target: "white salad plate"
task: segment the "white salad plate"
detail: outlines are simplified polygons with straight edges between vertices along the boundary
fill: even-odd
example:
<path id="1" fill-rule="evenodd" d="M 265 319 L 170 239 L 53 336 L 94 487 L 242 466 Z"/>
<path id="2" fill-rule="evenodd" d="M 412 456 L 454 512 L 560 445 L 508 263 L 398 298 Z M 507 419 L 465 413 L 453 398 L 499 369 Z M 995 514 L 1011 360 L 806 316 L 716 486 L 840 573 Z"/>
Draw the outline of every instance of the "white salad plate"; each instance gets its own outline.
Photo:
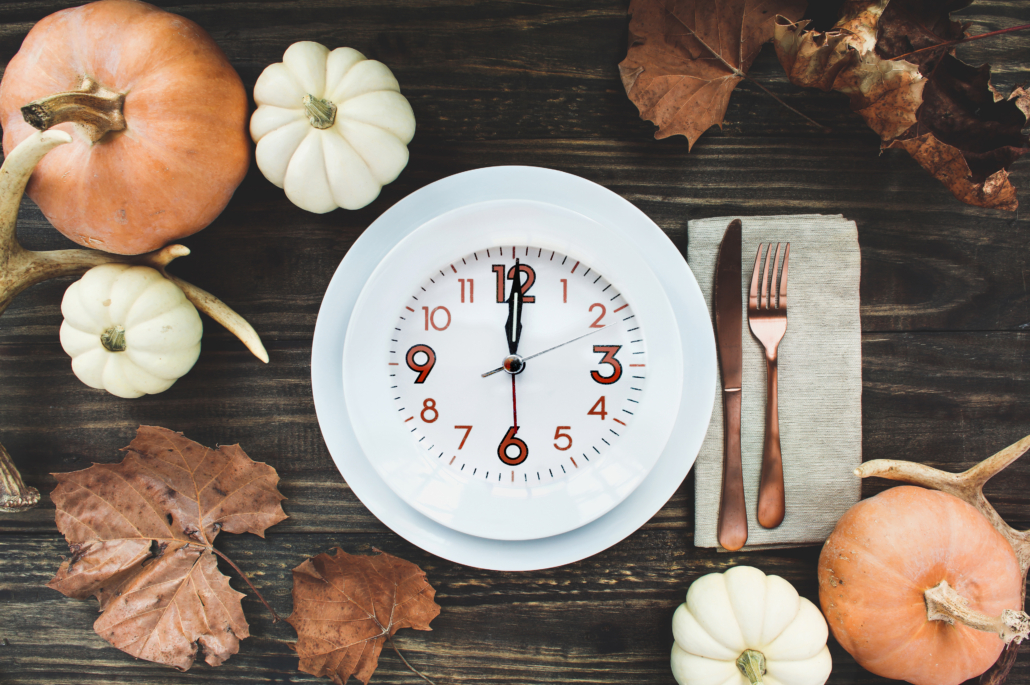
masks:
<path id="1" fill-rule="evenodd" d="M 458 174 L 426 186 L 390 208 L 365 231 L 345 256 L 326 291 L 316 325 L 312 353 L 312 386 L 318 420 L 329 451 L 345 480 L 364 505 L 387 526 L 414 544 L 438 556 L 470 566 L 500 570 L 530 570 L 558 566 L 586 558 L 617 543 L 643 525 L 669 500 L 692 466 L 708 426 L 716 392 L 716 354 L 712 326 L 700 288 L 678 250 L 658 226 L 632 204 L 603 187 L 573 175 L 536 167 L 492 167 Z M 344 391 L 344 345 L 354 309 L 366 284 L 388 253 L 417 230 L 449 213 L 496 201 L 523 201 L 555 208 L 555 214 L 566 216 L 571 212 L 619 233 L 647 264 L 668 299 L 681 347 L 682 383 L 677 383 L 678 403 L 668 440 L 657 458 L 640 473 L 633 486 L 620 493 L 619 503 L 600 515 L 595 512 L 589 522 L 558 534 L 530 539 L 495 539 L 461 532 L 427 516 L 404 500 L 365 456 L 351 418 Z"/>

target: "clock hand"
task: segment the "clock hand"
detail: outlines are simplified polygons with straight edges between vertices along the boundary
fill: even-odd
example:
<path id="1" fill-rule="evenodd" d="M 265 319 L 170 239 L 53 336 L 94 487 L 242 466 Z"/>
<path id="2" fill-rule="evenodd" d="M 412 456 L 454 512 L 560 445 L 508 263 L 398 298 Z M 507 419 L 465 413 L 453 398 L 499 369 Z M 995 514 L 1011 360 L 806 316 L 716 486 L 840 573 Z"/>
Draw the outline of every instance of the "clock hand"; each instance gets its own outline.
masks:
<path id="1" fill-rule="evenodd" d="M 516 355 L 522 329 L 521 318 L 524 301 L 523 302 L 521 271 L 519 259 L 516 258 L 514 270 L 514 278 L 508 302 L 508 316 L 505 326 L 505 331 L 510 355 Z"/>
<path id="2" fill-rule="evenodd" d="M 569 344 L 591 335 L 616 324 L 608 324 L 572 339 L 526 357 L 522 358 L 523 363 L 531 359 Z M 481 377 L 487 377 L 506 369 L 502 366 L 482 374 Z"/>

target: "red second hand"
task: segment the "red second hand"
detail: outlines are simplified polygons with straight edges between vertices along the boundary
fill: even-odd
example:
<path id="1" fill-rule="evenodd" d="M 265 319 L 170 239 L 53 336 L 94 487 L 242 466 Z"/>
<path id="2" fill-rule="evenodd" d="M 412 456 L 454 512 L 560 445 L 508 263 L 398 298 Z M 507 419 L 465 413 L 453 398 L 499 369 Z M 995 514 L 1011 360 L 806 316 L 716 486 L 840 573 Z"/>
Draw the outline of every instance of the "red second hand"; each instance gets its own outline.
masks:
<path id="1" fill-rule="evenodd" d="M 515 379 L 515 375 L 511 376 L 512 385 L 513 407 L 513 427 L 517 429 L 518 428 L 517 415 L 516 396 Z"/>

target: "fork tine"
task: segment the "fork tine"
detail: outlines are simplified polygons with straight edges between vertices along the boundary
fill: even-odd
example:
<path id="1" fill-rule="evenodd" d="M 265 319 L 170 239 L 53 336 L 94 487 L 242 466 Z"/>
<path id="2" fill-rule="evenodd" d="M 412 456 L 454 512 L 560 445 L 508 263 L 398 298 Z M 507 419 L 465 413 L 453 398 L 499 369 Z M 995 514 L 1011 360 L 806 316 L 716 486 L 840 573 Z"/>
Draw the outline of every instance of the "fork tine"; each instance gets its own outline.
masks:
<path id="1" fill-rule="evenodd" d="M 759 281 L 760 275 L 760 263 L 762 252 L 762 245 L 760 244 L 756 255 L 753 273 L 749 293 L 749 309 L 758 309 L 758 304 Z"/>
<path id="2" fill-rule="evenodd" d="M 783 261 L 781 278 L 779 288 L 779 307 L 785 310 L 787 306 L 787 292 L 788 270 L 790 247 L 790 243 L 787 243 Z"/>
<path id="3" fill-rule="evenodd" d="M 769 292 L 770 286 L 769 282 L 770 270 L 770 261 L 773 254 L 771 242 L 766 253 L 765 265 L 762 276 L 761 306 L 766 309 L 770 309 Z"/>
<path id="4" fill-rule="evenodd" d="M 776 291 L 779 280 L 779 266 L 782 249 L 782 243 L 777 243 L 775 257 L 772 262 L 772 273 L 770 287 L 770 309 L 779 307 L 779 303 L 778 296 Z M 770 255 L 772 252 L 772 247 L 770 243 Z M 774 308 L 774 301 L 776 304 Z"/>

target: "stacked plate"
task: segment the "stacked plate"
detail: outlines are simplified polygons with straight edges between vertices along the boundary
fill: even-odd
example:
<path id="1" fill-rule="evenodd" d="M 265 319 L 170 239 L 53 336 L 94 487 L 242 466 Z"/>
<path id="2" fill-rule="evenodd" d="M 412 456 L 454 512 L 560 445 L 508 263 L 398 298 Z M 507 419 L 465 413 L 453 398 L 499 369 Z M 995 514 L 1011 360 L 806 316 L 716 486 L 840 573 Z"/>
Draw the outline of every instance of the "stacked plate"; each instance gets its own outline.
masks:
<path id="1" fill-rule="evenodd" d="M 633 205 L 601 186 L 569 174 L 533 167 L 493 167 L 451 176 L 415 192 L 384 213 L 351 248 L 329 285 L 317 320 L 312 353 L 312 385 L 319 425 L 337 468 L 364 505 L 393 531 L 429 552 L 458 563 L 497 570 L 531 570 L 567 564 L 606 549 L 639 528 L 667 502 L 693 465 L 709 422 L 716 389 L 716 355 L 711 323 L 701 291 L 682 256 L 663 232 Z M 461 268 L 470 269 L 461 283 L 461 303 L 466 303 L 464 285 L 475 275 L 478 315 L 501 322 L 512 312 L 512 282 L 539 296 L 526 309 L 526 332 L 517 352 L 526 356 L 525 375 L 481 375 L 504 361 L 502 325 L 467 323 L 473 309 L 405 301 L 411 292 L 432 296 L 434 285 L 451 275 L 448 297 L 457 298 Z M 566 400 L 550 396 L 567 387 L 559 376 L 570 367 L 583 387 L 567 390 L 577 418 L 535 434 L 532 398 L 550 397 L 557 413 Z M 446 396 L 453 407 L 466 383 L 470 393 L 497 398 L 500 414 L 489 430 L 471 402 L 467 411 L 477 419 L 437 421 L 436 403 Z M 503 352 L 476 353 L 491 346 L 476 342 L 463 351 L 459 342 L 482 328 L 497 332 Z M 577 315 L 551 317 L 551 325 L 543 327 L 547 302 L 562 302 Z M 522 419 L 506 413 L 516 385 L 524 388 Z M 539 277 L 535 291 L 525 277 L 512 281 L 516 256 L 528 276 Z M 532 446 L 529 456 L 512 446 L 523 438 Z M 488 268 L 497 272 L 496 303 Z M 562 300 L 553 290 L 562 275 Z M 473 273 L 468 261 L 485 259 Z M 577 287 L 586 299 L 576 308 Z"/>

